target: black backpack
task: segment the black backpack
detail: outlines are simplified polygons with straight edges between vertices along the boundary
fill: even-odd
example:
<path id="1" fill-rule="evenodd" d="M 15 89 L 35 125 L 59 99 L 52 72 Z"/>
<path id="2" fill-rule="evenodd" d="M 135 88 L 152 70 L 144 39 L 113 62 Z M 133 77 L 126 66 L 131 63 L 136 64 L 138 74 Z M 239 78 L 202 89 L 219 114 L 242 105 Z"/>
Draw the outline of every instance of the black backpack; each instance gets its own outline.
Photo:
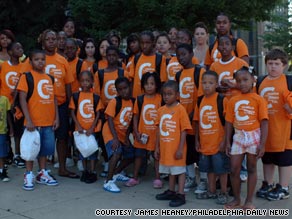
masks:
<path id="1" fill-rule="evenodd" d="M 200 76 L 201 66 L 199 65 L 195 65 L 194 72 L 194 81 L 197 89 L 199 88 L 199 84 Z M 181 70 L 177 72 L 175 76 L 176 81 L 179 83 L 180 81 L 180 75 L 181 77 L 182 70 Z"/>
<path id="2" fill-rule="evenodd" d="M 160 71 L 162 59 L 162 55 L 158 53 L 155 53 L 155 70 L 158 75 L 160 75 Z M 134 58 L 134 64 L 136 68 L 136 65 L 141 55 L 141 53 L 137 54 L 136 54 Z"/>
<path id="3" fill-rule="evenodd" d="M 78 80 L 80 72 L 81 72 L 82 64 L 83 64 L 83 60 L 79 58 L 78 59 L 76 66 L 76 72 L 77 80 Z"/>
<path id="4" fill-rule="evenodd" d="M 73 100 L 75 107 L 75 115 L 77 115 L 78 106 L 78 102 L 80 94 L 80 92 L 77 92 L 72 94 Z M 96 114 L 95 110 L 99 102 L 100 98 L 97 94 L 92 93 L 93 97 L 93 102 L 94 100 L 93 107 L 94 107 L 93 109 L 95 113 L 96 116 Z"/>
<path id="5" fill-rule="evenodd" d="M 238 57 L 237 46 L 237 44 L 238 38 L 234 38 L 230 39 L 232 40 L 232 45 L 235 56 Z M 213 42 L 213 43 L 209 45 L 209 53 L 211 57 L 212 51 L 213 49 L 216 41 Z"/>
<path id="6" fill-rule="evenodd" d="M 102 89 L 104 81 L 104 69 L 100 69 L 97 71 L 100 84 L 100 89 Z M 118 68 L 118 77 L 124 77 L 124 69 L 120 68 Z"/>
<path id="7" fill-rule="evenodd" d="M 225 118 L 223 112 L 224 112 L 223 105 L 224 96 L 218 93 L 217 100 L 217 109 L 218 113 L 222 126 L 225 126 Z M 197 101 L 197 105 L 199 109 L 201 102 L 204 97 L 204 95 L 200 96 L 199 96 Z"/>

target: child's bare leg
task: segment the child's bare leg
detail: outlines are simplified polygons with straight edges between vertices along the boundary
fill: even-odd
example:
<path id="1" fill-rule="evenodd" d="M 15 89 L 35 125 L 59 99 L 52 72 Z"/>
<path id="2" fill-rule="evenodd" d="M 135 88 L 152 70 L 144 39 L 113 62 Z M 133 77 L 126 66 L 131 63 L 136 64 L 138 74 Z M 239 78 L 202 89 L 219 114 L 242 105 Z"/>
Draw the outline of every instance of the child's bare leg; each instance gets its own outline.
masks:
<path id="1" fill-rule="evenodd" d="M 185 173 L 181 173 L 183 174 L 179 174 L 178 177 L 178 193 L 180 194 L 184 194 L 184 190 L 185 180 Z"/>
<path id="2" fill-rule="evenodd" d="M 209 184 L 208 183 L 209 190 L 208 188 L 209 192 L 214 193 L 216 193 L 216 175 L 213 173 L 208 173 L 207 176 Z"/>
<path id="3" fill-rule="evenodd" d="M 32 171 L 33 169 L 33 161 L 26 161 L 26 169 L 27 173 L 28 171 Z"/>
<path id="4" fill-rule="evenodd" d="M 278 167 L 279 175 L 279 184 L 283 187 L 288 187 L 290 178 L 291 177 L 291 173 L 292 167 L 290 166 L 286 166 L 284 167 Z"/>
<path id="5" fill-rule="evenodd" d="M 227 173 L 225 174 L 220 174 L 219 176 L 221 189 L 221 193 L 223 194 L 227 193 Z"/>
<path id="6" fill-rule="evenodd" d="M 86 171 L 87 171 L 87 160 L 85 159 L 82 160 L 83 169 Z"/>
<path id="7" fill-rule="evenodd" d="M 118 174 L 119 173 L 126 168 L 126 167 L 132 163 L 133 163 L 134 159 L 133 158 L 130 158 L 126 159 L 122 159 L 119 164 L 117 168 L 114 170 L 114 174 Z"/>
<path id="8" fill-rule="evenodd" d="M 133 178 L 136 179 L 138 179 L 138 176 L 140 168 L 142 164 L 143 157 L 139 156 L 140 157 L 135 157 L 134 166 L 134 174 Z"/>
<path id="9" fill-rule="evenodd" d="M 154 161 L 155 175 L 155 179 L 160 179 L 159 166 L 159 161 L 155 159 Z"/>
<path id="10" fill-rule="evenodd" d="M 121 154 L 113 154 L 109 161 L 109 171 L 107 176 L 107 180 L 106 181 L 112 180 L 113 174 L 116 167 L 117 163 L 119 160 L 121 156 Z"/>
<path id="11" fill-rule="evenodd" d="M 40 170 L 45 169 L 46 169 L 47 156 L 46 158 L 46 156 L 42 156 L 38 158 L 39 166 Z"/>
<path id="12" fill-rule="evenodd" d="M 90 170 L 93 174 L 96 170 L 96 160 L 90 160 Z"/>
<path id="13" fill-rule="evenodd" d="M 177 175 L 173 175 L 169 174 L 169 190 L 171 191 L 175 191 L 176 176 Z"/>
<path id="14" fill-rule="evenodd" d="M 273 164 L 263 164 L 263 168 L 264 180 L 268 182 L 269 186 L 271 184 L 273 184 L 273 178 L 275 170 L 275 165 Z"/>
<path id="15" fill-rule="evenodd" d="M 256 186 L 257 180 L 257 160 L 256 155 L 251 154 L 247 154 L 247 169 L 248 173 L 247 188 L 247 196 L 243 208 L 249 209 L 254 208 L 253 204 L 253 198 Z"/>

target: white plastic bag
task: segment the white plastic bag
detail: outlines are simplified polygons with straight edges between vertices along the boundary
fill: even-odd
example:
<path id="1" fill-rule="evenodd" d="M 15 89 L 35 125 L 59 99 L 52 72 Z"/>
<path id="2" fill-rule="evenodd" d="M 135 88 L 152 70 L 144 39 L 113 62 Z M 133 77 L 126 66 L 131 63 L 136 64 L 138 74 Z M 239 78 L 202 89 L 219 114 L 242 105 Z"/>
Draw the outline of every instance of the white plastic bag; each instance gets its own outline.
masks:
<path id="1" fill-rule="evenodd" d="M 84 158 L 86 158 L 93 154 L 94 152 L 98 150 L 98 145 L 96 140 L 94 136 L 93 135 L 87 136 L 87 135 L 82 133 L 82 134 L 77 131 L 75 131 L 73 132 L 75 143 L 77 148 L 80 152 Z"/>
<path id="2" fill-rule="evenodd" d="M 38 131 L 36 130 L 32 131 L 32 132 L 25 129 L 20 141 L 20 151 L 22 159 L 23 159 L 26 161 L 34 161 L 37 157 L 39 153 L 40 149 L 40 135 Z"/>

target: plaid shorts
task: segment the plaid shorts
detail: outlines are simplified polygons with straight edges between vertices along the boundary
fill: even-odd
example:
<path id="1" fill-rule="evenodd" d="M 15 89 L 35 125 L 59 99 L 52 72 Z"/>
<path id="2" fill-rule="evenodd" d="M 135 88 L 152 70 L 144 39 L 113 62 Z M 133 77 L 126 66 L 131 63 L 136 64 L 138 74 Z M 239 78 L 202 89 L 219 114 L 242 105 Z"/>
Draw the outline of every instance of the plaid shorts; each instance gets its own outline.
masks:
<path id="1" fill-rule="evenodd" d="M 257 129 L 252 131 L 248 131 L 240 130 L 235 129 L 235 133 L 233 137 L 233 141 L 230 154 L 232 155 L 236 155 L 243 154 L 247 153 L 256 155 L 257 153 L 257 149 L 260 143 L 260 128 Z"/>

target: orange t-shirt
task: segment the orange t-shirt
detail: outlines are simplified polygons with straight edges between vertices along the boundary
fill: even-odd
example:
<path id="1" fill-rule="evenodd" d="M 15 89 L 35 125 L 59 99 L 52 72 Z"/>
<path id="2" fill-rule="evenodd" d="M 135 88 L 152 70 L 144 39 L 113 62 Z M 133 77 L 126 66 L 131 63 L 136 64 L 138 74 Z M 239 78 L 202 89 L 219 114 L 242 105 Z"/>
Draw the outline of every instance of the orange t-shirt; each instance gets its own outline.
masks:
<path id="1" fill-rule="evenodd" d="M 219 115 L 217 103 L 217 99 L 218 93 L 215 93 L 209 97 L 204 96 L 200 103 L 200 107 L 196 104 L 195 112 L 193 121 L 198 121 L 199 125 L 199 136 L 201 148 L 200 147 L 200 152 L 205 155 L 213 155 L 219 152 L 219 145 L 222 141 L 224 136 L 224 128 L 221 123 Z M 223 108 L 226 109 L 227 101 L 224 97 L 223 104 Z"/>
<path id="2" fill-rule="evenodd" d="M 120 112 L 115 117 L 116 111 L 115 113 L 116 105 L 116 100 L 115 98 L 111 100 L 110 101 L 105 111 L 105 115 L 108 116 L 112 117 L 113 119 L 114 126 L 118 136 L 119 141 L 124 142 L 126 138 L 126 134 L 127 130 L 129 127 L 132 119 L 133 113 L 133 104 L 132 100 L 126 100 L 122 99 L 122 106 Z M 106 121 L 103 127 L 102 133 L 104 140 L 105 144 L 106 143 L 114 138 L 109 127 L 108 122 L 109 121 Z"/>
<path id="3" fill-rule="evenodd" d="M 267 103 L 264 98 L 255 93 L 249 93 L 245 94 L 241 94 L 233 97 L 228 101 L 225 120 L 232 123 L 235 129 L 247 131 L 252 131 L 260 128 L 260 122 L 265 119 L 268 119 L 268 112 Z"/>
<path id="4" fill-rule="evenodd" d="M 6 96 L 11 104 L 12 104 L 14 96 L 12 95 L 16 85 L 17 84 L 22 72 L 21 71 L 22 67 L 22 63 L 20 63 L 17 65 L 12 65 L 10 61 L 6 61 L 2 64 L 1 69 L 1 76 L 0 78 L 1 82 L 0 91 L 1 95 Z"/>
<path id="5" fill-rule="evenodd" d="M 93 108 L 94 106 L 93 93 L 89 92 L 80 92 L 78 102 L 78 108 L 76 117 L 81 126 L 84 130 L 88 130 L 92 125 L 95 119 L 95 112 L 97 112 L 102 109 L 103 109 L 103 106 L 100 100 L 99 100 L 95 110 Z M 72 96 L 70 102 L 69 107 L 70 109 L 75 110 L 75 104 Z M 95 132 L 99 131 L 97 129 L 98 126 L 95 127 Z"/>
<path id="6" fill-rule="evenodd" d="M 94 72 L 93 71 L 93 67 L 92 67 L 95 62 L 96 61 L 89 61 L 85 59 L 86 60 L 83 60 L 86 70 L 91 71 L 93 74 Z"/>
<path id="7" fill-rule="evenodd" d="M 141 85 L 141 81 L 142 75 L 146 73 L 147 72 L 155 72 L 156 70 L 156 66 L 155 62 L 156 58 L 156 54 L 148 56 L 147 56 L 142 53 L 138 60 L 136 64 L 131 65 L 130 68 L 129 77 L 132 78 L 133 82 L 133 97 L 135 97 L 135 98 L 139 95 L 143 94 L 142 88 Z M 162 56 L 162 59 L 160 67 L 160 78 L 162 82 L 166 81 L 167 80 L 166 73 L 166 60 L 165 56 Z"/>
<path id="8" fill-rule="evenodd" d="M 209 65 L 209 67 L 212 63 L 216 62 L 222 57 L 221 54 L 218 49 L 218 41 L 217 39 L 214 43 L 213 50 L 212 48 L 211 55 L 208 49 L 205 59 L 205 65 Z M 236 48 L 238 55 L 239 58 L 246 56 L 249 56 L 248 48 L 246 44 L 242 39 L 238 39 L 237 41 Z M 233 53 L 232 51 L 233 55 L 235 55 L 234 51 Z"/>
<path id="9" fill-rule="evenodd" d="M 134 106 L 134 114 L 140 114 L 138 125 L 138 129 L 139 133 L 147 134 L 148 136 L 148 140 L 147 144 L 141 144 L 136 138 L 134 142 L 134 147 L 136 148 L 140 148 L 145 149 L 149 151 L 154 151 L 155 149 L 156 137 L 156 128 L 155 121 L 157 118 L 157 111 L 158 109 L 161 105 L 162 98 L 160 94 L 157 94 L 153 97 L 147 97 L 145 94 L 144 97 L 143 103 L 141 108 L 141 112 L 139 112 L 139 109 L 137 99 L 136 100 Z"/>
<path id="10" fill-rule="evenodd" d="M 31 69 L 31 75 L 32 73 L 34 83 L 34 87 L 32 95 L 27 104 L 29 113 L 32 121 L 35 126 L 52 126 L 55 119 L 55 105 L 54 101 L 55 93 L 55 87 L 52 82 L 52 80 L 49 76 L 45 74 L 41 74 Z M 20 77 L 19 83 L 16 89 L 20 91 L 28 92 L 28 87 L 25 74 Z M 26 119 L 24 123 L 26 126 Z"/>
<path id="11" fill-rule="evenodd" d="M 158 126 L 160 139 L 160 158 L 159 163 L 163 165 L 170 166 L 186 166 L 186 141 L 183 149 L 183 158 L 178 160 L 174 158 L 179 146 L 181 134 L 182 131 L 186 131 L 192 129 L 192 127 L 187 113 L 185 109 L 179 102 L 176 106 L 171 107 L 163 106 L 158 109 L 158 115 L 157 119 L 155 123 Z"/>
<path id="12" fill-rule="evenodd" d="M 179 63 L 177 58 L 176 56 L 172 56 L 168 64 L 166 69 L 167 75 L 167 79 L 170 80 L 175 80 L 175 76 L 177 72 L 183 69 L 183 66 Z M 198 59 L 194 56 L 193 55 L 192 62 L 194 64 L 199 64 L 199 63 Z"/>
<path id="13" fill-rule="evenodd" d="M 73 79 L 74 79 L 72 83 L 71 82 L 71 87 L 72 93 L 78 92 L 80 87 L 80 84 L 77 77 L 76 66 L 78 62 L 78 57 L 75 58 L 75 59 L 70 62 L 68 62 L 69 66 L 69 71 L 72 72 Z M 82 63 L 81 70 L 80 72 L 88 70 L 87 65 L 84 61 Z"/>
<path id="14" fill-rule="evenodd" d="M 292 142 L 290 139 L 291 125 L 291 121 L 286 110 L 282 107 L 286 102 L 283 94 L 288 91 L 287 83 L 286 81 L 286 77 L 283 73 L 279 78 L 274 79 L 270 79 L 267 77 L 263 80 L 259 87 L 258 92 L 263 98 L 265 98 L 268 103 L 269 125 L 268 136 L 265 147 L 265 151 L 270 152 L 281 152 L 287 149 L 292 149 Z"/>
<path id="15" fill-rule="evenodd" d="M 60 105 L 66 102 L 66 91 L 65 86 L 66 84 L 70 84 L 74 81 L 72 68 L 70 72 L 69 65 L 66 59 L 60 55 L 56 53 L 54 55 L 50 56 L 46 55 L 46 62 L 45 73 L 48 74 L 52 75 L 55 79 L 55 86 L 56 90 L 55 93 L 57 98 L 58 104 L 59 105 Z"/>
<path id="16" fill-rule="evenodd" d="M 248 67 L 249 65 L 243 60 L 237 57 L 233 56 L 229 61 L 225 62 L 220 59 L 219 61 L 215 62 L 210 66 L 210 70 L 214 71 L 218 74 L 219 78 L 218 80 L 218 84 L 221 85 L 221 81 L 224 79 L 226 79 L 234 81 L 235 84 L 234 74 L 236 71 L 244 66 Z M 224 93 L 221 93 L 229 99 L 233 96 L 237 95 L 241 93 L 240 90 L 236 89 L 231 89 Z"/>
<path id="17" fill-rule="evenodd" d="M 127 72 L 130 72 L 131 66 L 132 65 L 134 64 L 134 57 L 136 56 L 132 55 L 128 60 L 128 61 L 125 68 Z"/>

